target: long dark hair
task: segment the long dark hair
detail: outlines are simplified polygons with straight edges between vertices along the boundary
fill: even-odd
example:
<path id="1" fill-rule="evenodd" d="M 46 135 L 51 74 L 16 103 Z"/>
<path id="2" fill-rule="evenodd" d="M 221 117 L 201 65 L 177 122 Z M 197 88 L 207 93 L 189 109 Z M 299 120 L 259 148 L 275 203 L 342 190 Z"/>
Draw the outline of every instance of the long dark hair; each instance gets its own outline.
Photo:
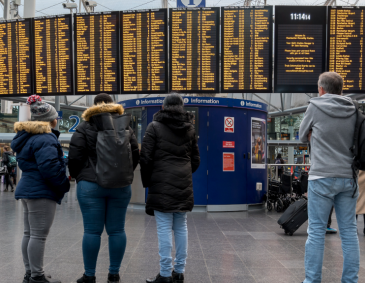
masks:
<path id="1" fill-rule="evenodd" d="M 276 158 L 277 159 L 281 159 L 282 157 L 280 153 L 279 153 Z"/>

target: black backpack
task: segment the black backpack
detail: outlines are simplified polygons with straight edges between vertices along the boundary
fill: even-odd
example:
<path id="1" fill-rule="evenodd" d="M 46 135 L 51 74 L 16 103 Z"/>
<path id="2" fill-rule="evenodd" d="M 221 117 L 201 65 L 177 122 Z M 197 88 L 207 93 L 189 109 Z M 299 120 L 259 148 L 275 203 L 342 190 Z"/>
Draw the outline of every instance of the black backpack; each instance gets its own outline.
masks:
<path id="1" fill-rule="evenodd" d="M 96 147 L 97 159 L 96 167 L 89 157 L 89 161 L 96 172 L 96 183 L 104 188 L 120 188 L 132 184 L 134 175 L 133 170 L 133 163 L 131 146 L 130 142 L 131 134 L 129 127 L 131 118 L 130 114 L 120 115 L 112 115 L 109 113 L 103 113 L 99 122 L 95 123 L 98 130 Z"/>
<path id="2" fill-rule="evenodd" d="M 356 113 L 357 117 L 356 121 L 353 142 L 353 146 L 349 149 L 352 151 L 353 155 L 353 161 L 352 165 L 353 175 L 354 181 L 355 179 L 354 186 L 356 187 L 353 196 L 354 196 L 357 188 L 356 185 L 357 174 L 359 170 L 365 170 L 365 116 L 363 112 L 359 109 L 359 104 L 357 101 L 353 101 L 354 104 L 357 110 Z"/>

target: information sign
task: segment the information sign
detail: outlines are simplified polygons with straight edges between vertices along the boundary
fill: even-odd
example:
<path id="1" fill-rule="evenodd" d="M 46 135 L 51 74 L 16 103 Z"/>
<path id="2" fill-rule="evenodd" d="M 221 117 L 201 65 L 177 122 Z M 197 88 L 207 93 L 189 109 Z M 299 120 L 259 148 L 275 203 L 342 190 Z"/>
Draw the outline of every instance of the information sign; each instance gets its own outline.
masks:
<path id="1" fill-rule="evenodd" d="M 0 95 L 13 96 L 27 96 L 33 94 L 32 71 L 32 54 L 31 50 L 32 46 L 31 28 L 31 19 L 13 19 L 15 20 L 0 21 Z"/>
<path id="2" fill-rule="evenodd" d="M 364 82 L 365 72 L 363 71 L 364 53 L 364 13 L 365 7 L 352 7 L 329 7 L 328 44 L 328 70 L 336 72 L 342 76 L 344 81 L 343 90 L 344 93 L 349 93 L 364 92 L 365 88 Z"/>
<path id="3" fill-rule="evenodd" d="M 192 93 L 214 93 L 219 92 L 219 49 L 220 7 L 213 8 L 201 8 L 169 9 L 170 15 L 170 70 L 170 90 L 175 92 Z"/>
<path id="4" fill-rule="evenodd" d="M 224 152 L 223 155 L 223 172 L 234 172 L 235 170 L 235 153 L 231 152 Z"/>
<path id="5" fill-rule="evenodd" d="M 272 13 L 273 9 L 272 6 L 260 7 L 245 7 L 241 6 L 237 7 L 228 6 L 222 8 L 222 72 L 222 92 L 272 92 Z"/>
<path id="6" fill-rule="evenodd" d="M 233 141 L 223 141 L 223 148 L 235 148 L 235 142 Z"/>
<path id="7" fill-rule="evenodd" d="M 102 93 L 116 94 L 120 93 L 119 60 L 119 12 L 96 12 L 92 13 L 81 13 L 75 14 L 75 27 L 76 83 L 76 94 L 95 94 Z"/>
<path id="8" fill-rule="evenodd" d="M 317 84 L 319 75 L 325 71 L 326 22 L 326 11 L 327 7 L 323 6 L 275 6 L 275 47 L 274 92 L 279 93 L 301 93 L 308 92 L 313 93 L 318 92 Z"/>
<path id="9" fill-rule="evenodd" d="M 73 78 L 72 55 L 72 22 L 71 15 L 59 15 L 55 16 L 35 17 L 33 24 L 34 33 L 35 83 L 35 93 L 41 95 L 69 95 L 73 94 Z"/>
<path id="10" fill-rule="evenodd" d="M 224 132 L 230 133 L 234 133 L 234 117 L 224 117 Z"/>
<path id="11" fill-rule="evenodd" d="M 200 7 L 205 7 L 206 5 L 206 0 L 177 0 L 177 7 L 179 8 L 183 8 Z"/>
<path id="12" fill-rule="evenodd" d="M 167 9 L 157 9 L 153 10 L 129 11 L 121 12 L 121 42 L 122 70 L 122 93 L 164 93 L 168 91 L 167 78 L 168 77 L 167 66 Z"/>

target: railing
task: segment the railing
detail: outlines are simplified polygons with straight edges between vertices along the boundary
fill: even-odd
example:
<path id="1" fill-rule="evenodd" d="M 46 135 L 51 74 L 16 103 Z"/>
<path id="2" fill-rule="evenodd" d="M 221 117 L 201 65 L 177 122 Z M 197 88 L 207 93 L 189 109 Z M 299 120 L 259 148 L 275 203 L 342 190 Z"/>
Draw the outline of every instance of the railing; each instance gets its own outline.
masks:
<path id="1" fill-rule="evenodd" d="M 278 180 L 278 166 L 283 167 L 283 172 L 287 172 L 289 171 L 293 173 L 295 175 L 296 172 L 295 171 L 296 167 L 299 167 L 300 169 L 301 170 L 297 171 L 299 173 L 303 171 L 309 171 L 310 166 L 312 165 L 308 164 L 267 164 L 268 166 L 268 174 L 269 172 L 268 178 Z"/>

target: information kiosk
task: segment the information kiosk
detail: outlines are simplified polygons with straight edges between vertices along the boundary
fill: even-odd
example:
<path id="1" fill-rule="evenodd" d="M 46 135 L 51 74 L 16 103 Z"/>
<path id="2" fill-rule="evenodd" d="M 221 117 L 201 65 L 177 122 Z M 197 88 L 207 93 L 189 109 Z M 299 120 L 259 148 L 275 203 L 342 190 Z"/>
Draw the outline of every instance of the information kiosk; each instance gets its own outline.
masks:
<path id="1" fill-rule="evenodd" d="M 194 196 L 196 210 L 211 211 L 241 211 L 262 206 L 263 197 L 267 190 L 267 171 L 266 167 L 267 145 L 266 141 L 267 105 L 260 102 L 235 99 L 204 97 L 184 97 L 185 109 L 194 115 L 194 124 L 196 129 L 201 159 L 201 165 L 193 177 Z M 132 117 L 131 125 L 137 137 L 140 147 L 148 124 L 153 121 L 153 115 L 162 108 L 163 98 L 143 98 L 120 102 Z M 141 182 L 139 168 L 137 168 L 132 189 L 132 204 L 145 204 L 148 189 L 144 189 Z"/>

